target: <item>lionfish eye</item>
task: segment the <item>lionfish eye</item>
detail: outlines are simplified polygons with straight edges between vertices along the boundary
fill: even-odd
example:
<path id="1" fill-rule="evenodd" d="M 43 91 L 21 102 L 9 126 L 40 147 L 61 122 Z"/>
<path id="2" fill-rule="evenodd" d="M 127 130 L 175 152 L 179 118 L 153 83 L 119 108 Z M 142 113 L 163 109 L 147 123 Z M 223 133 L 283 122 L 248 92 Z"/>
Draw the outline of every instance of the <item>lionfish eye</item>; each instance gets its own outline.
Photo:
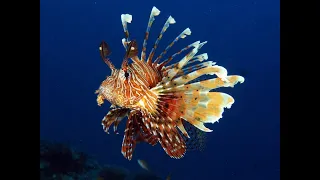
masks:
<path id="1" fill-rule="evenodd" d="M 125 74 L 124 74 L 127 79 L 129 76 L 129 72 L 125 72 Z"/>

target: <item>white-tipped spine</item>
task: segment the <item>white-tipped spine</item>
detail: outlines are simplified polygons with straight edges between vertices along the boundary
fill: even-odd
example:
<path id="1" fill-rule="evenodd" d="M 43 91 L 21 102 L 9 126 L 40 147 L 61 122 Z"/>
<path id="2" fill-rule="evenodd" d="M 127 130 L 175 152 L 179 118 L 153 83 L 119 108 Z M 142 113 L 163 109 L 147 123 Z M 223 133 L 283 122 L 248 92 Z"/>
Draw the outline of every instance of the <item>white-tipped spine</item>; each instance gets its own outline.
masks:
<path id="1" fill-rule="evenodd" d="M 202 53 L 204 54 L 201 54 L 204 60 L 207 60 L 208 58 L 208 54 L 206 53 Z"/>
<path id="2" fill-rule="evenodd" d="M 153 17 L 154 16 L 158 16 L 160 14 L 160 10 L 158 9 L 154 6 L 153 5 L 152 12 Z"/>
<path id="3" fill-rule="evenodd" d="M 225 82 L 229 82 L 229 81 L 227 78 L 228 73 L 226 68 L 225 70 L 225 68 L 221 66 L 215 65 L 214 67 L 218 68 L 219 70 L 219 72 L 212 73 L 208 73 L 212 75 L 215 74 L 223 81 Z"/>
<path id="4" fill-rule="evenodd" d="M 240 76 L 239 77 L 238 82 L 241 83 L 243 83 L 245 81 L 244 77 Z"/>
<path id="5" fill-rule="evenodd" d="M 187 35 L 191 35 L 191 31 L 190 28 L 186 28 L 182 33 L 180 37 L 183 38 L 187 37 L 185 36 Z"/>
<path id="6" fill-rule="evenodd" d="M 206 41 L 199 44 L 199 48 L 200 50 L 203 46 L 204 45 L 208 42 Z"/>
<path id="7" fill-rule="evenodd" d="M 131 23 L 132 21 L 132 15 L 128 14 L 122 14 L 121 17 L 122 22 Z"/>
<path id="8" fill-rule="evenodd" d="M 127 39 L 123 38 L 122 41 L 123 46 L 126 48 L 126 42 L 125 44 L 126 40 Z"/>
<path id="9" fill-rule="evenodd" d="M 203 54 L 198 55 L 193 58 L 194 59 L 196 59 L 201 62 L 204 60 L 207 60 L 208 58 L 208 57 L 207 53 L 203 53 Z"/>
<path id="10" fill-rule="evenodd" d="M 207 67 L 215 65 L 216 63 L 212 61 L 208 61 L 204 62 L 204 65 L 208 66 Z"/>
<path id="11" fill-rule="evenodd" d="M 201 41 L 197 41 L 191 44 L 190 45 L 190 46 L 197 47 L 199 46 L 200 42 Z"/>
<path id="12" fill-rule="evenodd" d="M 187 28 L 182 32 L 187 35 L 191 35 L 191 31 L 190 28 Z"/>
<path id="13" fill-rule="evenodd" d="M 176 22 L 172 16 L 169 16 L 168 20 L 170 24 L 175 24 Z"/>

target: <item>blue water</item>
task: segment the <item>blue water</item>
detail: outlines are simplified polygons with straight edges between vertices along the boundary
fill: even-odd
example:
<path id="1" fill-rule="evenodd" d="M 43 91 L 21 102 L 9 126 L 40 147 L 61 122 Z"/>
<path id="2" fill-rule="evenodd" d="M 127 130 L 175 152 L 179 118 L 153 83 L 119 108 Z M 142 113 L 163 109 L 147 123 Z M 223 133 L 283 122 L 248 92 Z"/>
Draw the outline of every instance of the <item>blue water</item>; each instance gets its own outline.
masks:
<path id="1" fill-rule="evenodd" d="M 41 63 L 40 67 L 41 107 L 40 113 L 41 119 L 40 134 L 42 139 L 53 140 L 68 143 L 73 146 L 94 155 L 101 163 L 114 164 L 125 167 L 132 171 L 144 171 L 137 165 L 137 159 L 145 159 L 156 173 L 162 176 L 172 172 L 172 179 L 186 180 L 191 179 L 275 180 L 279 179 L 280 170 L 279 133 L 280 63 L 279 57 L 280 52 L 279 41 L 280 28 L 279 11 L 279 0 L 244 0 L 240 1 L 232 0 L 208 0 L 186 1 L 177 0 L 147 1 L 140 0 L 130 1 L 84 0 L 58 0 L 52 1 L 40 0 L 40 51 Z M 157 17 L 151 30 L 151 34 L 148 43 L 152 45 L 168 16 L 172 15 L 177 23 L 170 26 L 160 43 L 157 53 L 161 51 L 170 41 L 188 26 L 192 31 L 192 35 L 176 44 L 169 52 L 175 52 L 194 41 L 199 40 L 208 42 L 200 51 L 208 53 L 209 59 L 228 69 L 229 74 L 242 74 L 246 79 L 245 83 L 220 90 L 230 94 L 236 99 L 231 109 L 226 110 L 220 122 L 212 125 L 207 125 L 215 131 L 208 135 L 209 142 L 204 152 L 188 152 L 184 158 L 179 160 L 173 159 L 166 155 L 160 145 L 154 147 L 144 144 L 138 146 L 131 161 L 125 160 L 120 151 L 125 122 L 120 124 L 120 135 L 112 134 L 108 135 L 102 130 L 101 121 L 104 115 L 108 112 L 110 104 L 106 103 L 101 107 L 97 106 L 94 92 L 99 86 L 101 82 L 111 72 L 99 57 L 98 46 L 102 40 L 107 41 L 112 50 L 111 60 L 119 69 L 124 52 L 121 40 L 124 36 L 120 18 L 121 14 L 128 13 L 133 15 L 133 20 L 129 27 L 131 38 L 137 39 L 141 48 L 146 26 L 152 6 L 156 6 L 162 13 Z"/>

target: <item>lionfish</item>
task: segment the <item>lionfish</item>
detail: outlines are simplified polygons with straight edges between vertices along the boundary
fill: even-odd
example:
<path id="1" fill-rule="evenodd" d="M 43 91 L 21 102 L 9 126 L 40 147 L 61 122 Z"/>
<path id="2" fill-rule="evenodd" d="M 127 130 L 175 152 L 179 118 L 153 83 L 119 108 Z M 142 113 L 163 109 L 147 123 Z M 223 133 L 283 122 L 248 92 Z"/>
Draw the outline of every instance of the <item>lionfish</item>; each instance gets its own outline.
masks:
<path id="1" fill-rule="evenodd" d="M 227 71 L 223 66 L 214 65 L 217 63 L 210 61 L 206 61 L 208 57 L 207 53 L 196 55 L 207 41 L 202 42 L 197 41 L 189 45 L 162 61 L 162 58 L 177 41 L 191 35 L 191 30 L 187 28 L 173 40 L 159 56 L 155 58 L 154 55 L 159 43 L 168 27 L 176 22 L 172 16 L 168 17 L 148 56 L 146 56 L 146 50 L 150 29 L 155 19 L 160 13 L 159 9 L 153 6 L 150 16 L 145 34 L 140 59 L 138 56 L 139 51 L 136 40 L 130 40 L 127 26 L 132 20 L 132 15 L 128 14 L 122 14 L 121 18 L 125 36 L 121 41 L 125 49 L 125 54 L 122 62 L 121 69 L 116 69 L 108 57 L 111 52 L 107 43 L 102 41 L 99 48 L 101 57 L 111 70 L 111 75 L 106 77 L 96 92 L 97 96 L 97 103 L 100 107 L 107 99 L 111 104 L 111 109 L 102 120 L 102 125 L 105 132 L 109 134 L 109 129 L 112 124 L 115 132 L 118 133 L 117 128 L 123 118 L 128 117 L 124 134 L 121 151 L 124 157 L 129 160 L 132 160 L 132 155 L 137 143 L 141 142 L 145 142 L 154 146 L 159 142 L 166 154 L 173 158 L 177 159 L 181 158 L 186 154 L 187 146 L 185 139 L 190 137 L 184 125 L 186 121 L 193 126 L 204 132 L 211 132 L 212 130 L 204 126 L 205 123 L 215 123 L 220 119 L 225 108 L 230 108 L 234 101 L 233 97 L 227 94 L 220 92 L 211 92 L 211 90 L 221 87 L 233 87 L 235 84 L 244 82 L 244 77 L 236 75 L 227 75 Z M 179 62 L 168 65 L 175 57 L 183 52 L 190 50 Z M 215 75 L 217 78 L 210 78 L 206 80 L 195 80 L 204 75 Z M 130 58 L 132 62 L 128 63 Z"/>

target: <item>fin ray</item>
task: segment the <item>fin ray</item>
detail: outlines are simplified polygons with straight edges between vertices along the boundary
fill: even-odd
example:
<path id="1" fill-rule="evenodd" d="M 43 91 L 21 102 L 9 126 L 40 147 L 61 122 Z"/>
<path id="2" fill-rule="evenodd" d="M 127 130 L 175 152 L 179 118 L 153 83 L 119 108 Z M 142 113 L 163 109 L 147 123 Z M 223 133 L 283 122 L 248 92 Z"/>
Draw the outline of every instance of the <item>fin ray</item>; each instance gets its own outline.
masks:
<path id="1" fill-rule="evenodd" d="M 127 23 L 131 23 L 132 19 L 132 15 L 128 14 L 122 14 L 121 17 L 122 24 L 125 35 L 125 39 L 122 40 L 123 45 L 127 51 L 127 42 L 128 44 L 130 40 L 129 36 L 129 32 L 127 27 Z"/>
<path id="2" fill-rule="evenodd" d="M 117 108 L 109 111 L 107 115 L 103 118 L 102 122 L 103 130 L 107 133 L 109 134 L 109 130 L 110 126 L 114 123 L 114 128 L 116 133 L 117 127 L 120 122 L 127 114 L 129 110 L 121 108 Z"/>
<path id="3" fill-rule="evenodd" d="M 166 48 L 156 59 L 153 64 L 155 66 L 157 65 L 160 60 L 168 51 L 178 40 L 184 38 L 188 35 L 191 35 L 191 30 L 188 28 L 186 28 L 183 32 L 179 34 L 180 35 L 176 37 Z"/>
<path id="4" fill-rule="evenodd" d="M 226 81 L 221 80 L 223 79 L 218 78 L 214 78 L 198 82 L 195 82 L 190 84 L 186 84 L 167 87 L 164 90 L 163 88 L 158 90 L 159 92 L 164 93 L 180 92 L 182 91 L 188 93 L 190 90 L 190 92 L 198 90 L 199 91 L 208 91 L 222 87 L 233 87 L 238 83 L 242 83 L 246 80 L 241 76 L 235 75 L 231 75 L 224 77 L 228 80 Z"/>
<path id="5" fill-rule="evenodd" d="M 147 40 L 148 40 L 151 27 L 155 19 L 154 17 L 159 15 L 160 14 L 160 10 L 158 9 L 154 6 L 152 9 L 148 22 L 147 28 L 145 34 L 144 40 L 143 42 L 143 46 L 141 54 L 141 61 L 144 61 L 146 58 L 146 52 Z"/>
<path id="6" fill-rule="evenodd" d="M 170 24 L 174 24 L 175 22 L 174 18 L 171 16 L 169 16 L 160 33 L 148 57 L 147 63 L 150 65 L 152 65 L 152 59 L 154 55 L 156 48 L 157 50 L 158 45 L 164 34 L 167 29 L 168 27 L 169 29 Z"/>

